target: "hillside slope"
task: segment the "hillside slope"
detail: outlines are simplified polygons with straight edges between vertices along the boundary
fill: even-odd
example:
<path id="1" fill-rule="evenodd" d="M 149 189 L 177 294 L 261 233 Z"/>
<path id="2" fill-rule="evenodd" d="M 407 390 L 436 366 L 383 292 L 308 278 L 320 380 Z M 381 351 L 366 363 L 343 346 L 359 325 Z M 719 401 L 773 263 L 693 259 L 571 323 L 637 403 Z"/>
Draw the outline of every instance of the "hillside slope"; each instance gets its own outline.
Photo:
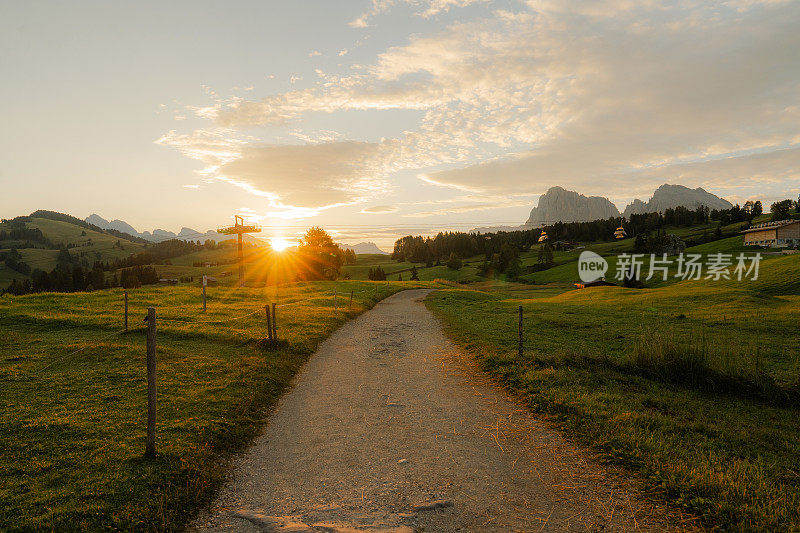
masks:
<path id="1" fill-rule="evenodd" d="M 60 247 L 67 248 L 70 254 L 77 257 L 84 266 L 88 268 L 96 261 L 111 261 L 124 258 L 144 250 L 144 244 L 92 229 L 88 227 L 61 220 L 32 216 L 23 217 L 0 223 L 0 230 L 10 234 L 12 229 L 23 223 L 26 230 L 39 230 L 43 238 L 36 240 L 29 238 L 7 238 L 0 241 L 0 254 L 9 253 L 13 247 L 19 253 L 20 261 L 28 265 L 31 270 L 37 269 L 49 271 L 55 268 Z M 6 288 L 13 279 L 27 279 L 30 275 L 10 268 L 4 260 L 0 265 L 0 290 Z"/>

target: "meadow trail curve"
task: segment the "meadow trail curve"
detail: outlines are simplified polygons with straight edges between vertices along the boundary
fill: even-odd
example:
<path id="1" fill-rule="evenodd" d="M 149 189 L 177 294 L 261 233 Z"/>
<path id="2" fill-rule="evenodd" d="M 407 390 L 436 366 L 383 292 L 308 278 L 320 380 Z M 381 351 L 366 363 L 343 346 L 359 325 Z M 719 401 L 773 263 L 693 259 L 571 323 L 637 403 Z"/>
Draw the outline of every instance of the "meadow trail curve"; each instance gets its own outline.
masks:
<path id="1" fill-rule="evenodd" d="M 320 346 L 270 417 L 264 431 L 249 450 L 235 459 L 233 475 L 207 513 L 192 524 L 195 531 L 349 531 L 661 531 L 671 528 L 655 521 L 660 512 L 603 473 L 601 468 L 499 390 L 444 336 L 440 325 L 422 303 L 429 290 L 408 290 L 394 295 L 347 324 Z"/>

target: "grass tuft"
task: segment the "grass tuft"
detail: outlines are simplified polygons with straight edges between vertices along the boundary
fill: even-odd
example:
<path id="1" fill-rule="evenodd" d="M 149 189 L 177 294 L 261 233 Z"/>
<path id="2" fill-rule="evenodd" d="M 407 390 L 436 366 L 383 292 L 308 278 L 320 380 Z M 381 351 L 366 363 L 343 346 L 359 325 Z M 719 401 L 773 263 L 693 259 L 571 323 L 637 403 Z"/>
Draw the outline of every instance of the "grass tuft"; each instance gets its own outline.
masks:
<path id="1" fill-rule="evenodd" d="M 706 335 L 693 336 L 686 342 L 681 342 L 669 328 L 659 328 L 641 334 L 632 346 L 626 367 L 650 379 L 715 394 L 722 394 L 748 398 L 783 407 L 800 407 L 800 396 L 796 382 L 782 387 L 774 377 L 764 370 L 764 363 L 759 350 L 750 353 L 747 346 L 741 346 L 737 350 L 724 341 L 716 343 L 718 352 L 715 358 Z"/>

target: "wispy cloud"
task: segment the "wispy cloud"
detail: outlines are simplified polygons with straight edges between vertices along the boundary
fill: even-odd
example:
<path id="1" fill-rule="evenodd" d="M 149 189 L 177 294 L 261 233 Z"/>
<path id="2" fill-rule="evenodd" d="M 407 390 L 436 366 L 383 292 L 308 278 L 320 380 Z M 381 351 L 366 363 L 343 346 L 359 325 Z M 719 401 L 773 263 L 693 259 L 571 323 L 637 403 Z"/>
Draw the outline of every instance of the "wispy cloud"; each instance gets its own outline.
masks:
<path id="1" fill-rule="evenodd" d="M 363 208 L 360 212 L 366 214 L 388 214 L 397 212 L 400 209 L 396 206 L 386 205 L 380 205 L 376 206 L 372 206 Z"/>
<path id="2" fill-rule="evenodd" d="M 424 18 L 428 18 L 450 10 L 452 8 L 466 7 L 472 4 L 484 3 L 488 3 L 490 0 L 373 0 L 370 9 L 363 13 L 357 18 L 350 22 L 349 25 L 356 28 L 364 28 L 369 26 L 370 19 L 387 11 L 399 4 L 405 4 L 410 6 L 415 10 L 415 14 Z"/>

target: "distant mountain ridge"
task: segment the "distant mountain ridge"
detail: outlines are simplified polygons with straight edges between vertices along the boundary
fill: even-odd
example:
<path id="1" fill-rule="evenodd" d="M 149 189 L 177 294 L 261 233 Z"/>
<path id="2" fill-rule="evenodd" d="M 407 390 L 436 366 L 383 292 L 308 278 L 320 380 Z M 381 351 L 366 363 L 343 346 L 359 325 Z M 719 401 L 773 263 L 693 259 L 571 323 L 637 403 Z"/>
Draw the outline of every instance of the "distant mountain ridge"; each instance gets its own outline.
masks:
<path id="1" fill-rule="evenodd" d="M 352 250 L 356 254 L 374 254 L 389 255 L 389 252 L 384 251 L 377 247 L 376 243 L 370 242 L 363 242 L 353 245 L 340 244 L 341 249 L 348 249 Z"/>
<path id="2" fill-rule="evenodd" d="M 231 235 L 226 235 L 220 234 L 213 230 L 209 230 L 205 232 L 201 232 L 184 226 L 178 233 L 156 228 L 151 232 L 139 232 L 129 224 L 127 222 L 117 219 L 109 221 L 94 213 L 85 219 L 85 222 L 92 224 L 103 229 L 109 229 L 123 232 L 150 242 L 160 242 L 165 240 L 174 239 L 200 241 L 212 240 L 218 242 L 231 239 Z M 260 243 L 264 241 L 251 235 L 244 235 L 244 241 Z"/>
<path id="3" fill-rule="evenodd" d="M 627 206 L 623 214 L 626 218 L 633 214 L 641 214 L 653 212 L 663 212 L 664 210 L 681 206 L 690 209 L 695 209 L 701 205 L 713 210 L 729 209 L 734 206 L 726 200 L 706 191 L 700 187 L 693 189 L 680 185 L 664 184 L 657 188 L 653 195 L 647 202 L 637 199 Z"/>
<path id="4" fill-rule="evenodd" d="M 595 196 L 588 197 L 573 191 L 569 191 L 557 186 L 551 188 L 539 198 L 538 205 L 532 209 L 525 227 L 538 227 L 553 224 L 557 222 L 577 222 L 622 217 L 628 218 L 633 214 L 641 214 L 662 211 L 680 206 L 695 210 L 699 206 L 706 206 L 710 209 L 728 209 L 732 207 L 731 203 L 701 188 L 692 189 L 681 185 L 663 184 L 655 190 L 652 196 L 647 202 L 637 199 L 630 203 L 621 214 L 615 205 L 606 198 Z M 479 228 L 485 230 L 491 228 Z"/>
<path id="5" fill-rule="evenodd" d="M 110 222 L 96 214 L 92 214 L 84 220 L 88 223 L 104 229 L 112 229 L 133 235 L 141 237 L 140 233 L 134 228 L 126 222 L 116 219 Z"/>

